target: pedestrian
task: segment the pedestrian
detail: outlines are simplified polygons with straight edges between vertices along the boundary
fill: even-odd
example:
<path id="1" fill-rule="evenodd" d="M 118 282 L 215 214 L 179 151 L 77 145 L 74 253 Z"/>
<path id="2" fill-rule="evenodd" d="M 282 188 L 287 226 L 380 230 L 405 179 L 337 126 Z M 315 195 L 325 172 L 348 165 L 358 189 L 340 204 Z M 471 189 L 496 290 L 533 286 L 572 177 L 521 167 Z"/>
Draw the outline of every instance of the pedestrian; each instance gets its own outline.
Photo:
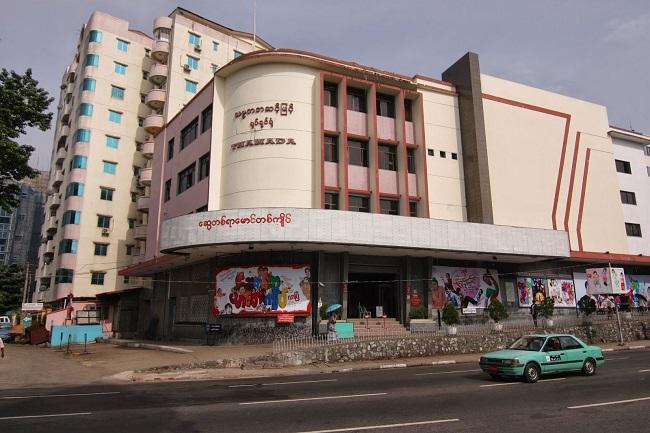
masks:
<path id="1" fill-rule="evenodd" d="M 5 357 L 5 349 L 4 342 L 1 337 L 0 340 L 0 357 L 3 358 Z"/>
<path id="2" fill-rule="evenodd" d="M 534 325 L 536 328 L 538 326 L 537 319 L 539 310 L 541 306 L 541 303 L 544 301 L 545 297 L 543 291 L 540 289 L 538 289 L 534 296 L 534 301 L 532 305 L 531 306 L 531 314 L 533 319 Z"/>
<path id="3" fill-rule="evenodd" d="M 327 335 L 328 341 L 337 341 L 337 334 L 335 326 L 336 324 L 336 319 L 337 317 L 335 312 L 332 312 L 328 321 L 327 330 Z"/>

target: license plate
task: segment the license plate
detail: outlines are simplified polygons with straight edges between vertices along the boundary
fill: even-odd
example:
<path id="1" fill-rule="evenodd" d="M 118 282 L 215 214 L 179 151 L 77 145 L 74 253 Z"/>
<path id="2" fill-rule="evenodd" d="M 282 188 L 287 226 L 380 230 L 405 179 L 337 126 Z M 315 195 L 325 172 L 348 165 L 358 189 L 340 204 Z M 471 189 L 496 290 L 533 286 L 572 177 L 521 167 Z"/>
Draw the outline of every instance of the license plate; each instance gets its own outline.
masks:
<path id="1" fill-rule="evenodd" d="M 492 373 L 496 373 L 498 370 L 497 366 L 491 365 L 492 366 L 488 366 L 488 371 Z"/>

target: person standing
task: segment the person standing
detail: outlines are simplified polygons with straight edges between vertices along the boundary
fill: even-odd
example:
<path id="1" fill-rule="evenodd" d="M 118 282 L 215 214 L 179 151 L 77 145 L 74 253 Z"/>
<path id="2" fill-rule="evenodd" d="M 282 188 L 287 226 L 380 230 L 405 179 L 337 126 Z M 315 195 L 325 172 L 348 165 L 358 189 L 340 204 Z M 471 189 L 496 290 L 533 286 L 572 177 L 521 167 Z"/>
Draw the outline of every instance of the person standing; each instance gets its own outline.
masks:
<path id="1" fill-rule="evenodd" d="M 1 337 L 0 340 L 0 357 L 3 358 L 5 357 L 5 349 L 4 342 Z"/>
<path id="2" fill-rule="evenodd" d="M 537 319 L 539 310 L 541 306 L 541 303 L 544 301 L 545 297 L 543 291 L 540 289 L 538 289 L 534 296 L 534 302 L 531 306 L 531 314 L 533 319 L 534 325 L 536 328 L 538 326 Z"/>
<path id="3" fill-rule="evenodd" d="M 336 324 L 336 313 L 332 312 L 328 321 L 327 330 L 327 335 L 328 341 L 337 341 L 337 334 L 335 326 Z"/>

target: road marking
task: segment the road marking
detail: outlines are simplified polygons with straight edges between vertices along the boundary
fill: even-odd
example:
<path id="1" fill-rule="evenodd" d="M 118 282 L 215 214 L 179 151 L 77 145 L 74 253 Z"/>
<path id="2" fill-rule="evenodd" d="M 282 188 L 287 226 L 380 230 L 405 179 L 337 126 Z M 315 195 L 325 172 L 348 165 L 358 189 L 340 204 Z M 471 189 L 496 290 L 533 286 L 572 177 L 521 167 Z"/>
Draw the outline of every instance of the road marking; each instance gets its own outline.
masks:
<path id="1" fill-rule="evenodd" d="M 552 378 L 550 379 L 540 379 L 539 382 L 558 381 L 566 380 L 566 378 Z"/>
<path id="2" fill-rule="evenodd" d="M 334 433 L 341 432 L 358 431 L 378 429 L 383 429 L 405 427 L 411 426 L 426 425 L 442 423 L 455 422 L 459 421 L 459 419 L 444 419 L 438 420 L 394 424 L 380 425 L 370 426 L 356 427 L 335 429 L 323 430 L 311 431 L 299 432 L 302 433 Z"/>
<path id="3" fill-rule="evenodd" d="M 400 364 L 392 364 L 382 365 L 381 364 L 380 369 L 401 368 L 404 368 L 408 366 L 404 363 Z"/>
<path id="4" fill-rule="evenodd" d="M 233 388 L 248 387 L 252 387 L 257 386 L 254 384 L 242 384 L 238 385 L 229 385 L 228 388 Z"/>
<path id="5" fill-rule="evenodd" d="M 519 382 L 510 382 L 506 383 L 502 383 L 490 384 L 480 385 L 480 387 L 491 387 L 502 386 L 517 385 L 522 384 Z"/>
<path id="6" fill-rule="evenodd" d="M 449 374 L 457 373 L 474 372 L 479 372 L 482 370 L 478 369 L 472 369 L 470 370 L 459 370 L 440 372 L 420 373 L 416 374 L 416 376 L 436 375 Z"/>
<path id="7" fill-rule="evenodd" d="M 98 392 L 96 393 L 83 393 L 61 394 L 54 394 L 38 395 L 16 396 L 12 396 L 0 397 L 0 400 L 20 399 L 43 398 L 69 397 L 86 396 L 103 395 L 107 395 L 120 394 L 120 392 Z"/>
<path id="8" fill-rule="evenodd" d="M 40 418 L 53 417 L 79 416 L 84 416 L 93 414 L 90 412 L 83 412 L 81 413 L 68 413 L 60 414 L 38 415 L 15 416 L 7 417 L 0 417 L 0 420 L 24 419 Z"/>
<path id="9" fill-rule="evenodd" d="M 644 370 L 639 370 L 639 373 L 650 372 L 650 369 L 642 369 Z"/>
<path id="10" fill-rule="evenodd" d="M 630 358 L 628 357 L 618 357 L 616 358 L 605 358 L 605 361 L 620 360 L 626 360 Z"/>
<path id="11" fill-rule="evenodd" d="M 650 397 L 644 397 L 642 398 L 616 401 L 599 403 L 583 405 L 575 406 L 571 406 L 567 408 L 569 409 L 576 409 L 602 406 L 611 405 L 630 403 L 634 402 L 650 400 Z"/>
<path id="12" fill-rule="evenodd" d="M 613 352 L 614 350 L 613 348 L 610 348 L 606 349 L 602 349 L 602 352 Z"/>
<path id="13" fill-rule="evenodd" d="M 641 345 L 637 345 L 635 346 L 629 346 L 630 349 L 643 349 L 647 347 L 648 346 Z"/>
<path id="14" fill-rule="evenodd" d="M 300 384 L 313 383 L 332 382 L 336 382 L 338 379 L 325 379 L 323 380 L 310 380 L 302 381 L 280 382 L 271 383 L 255 384 L 247 384 L 233 385 L 227 386 L 230 388 L 246 387 L 259 386 L 270 386 L 279 385 Z"/>
<path id="15" fill-rule="evenodd" d="M 385 393 L 377 393 L 361 394 L 349 395 L 329 396 L 323 397 L 301 398 L 296 399 L 274 400 L 261 401 L 249 402 L 240 402 L 239 405 L 253 405 L 262 404 L 283 403 L 305 401 L 330 400 L 328 399 L 343 399 L 365 397 L 380 396 L 389 394 L 384 392 Z"/>
<path id="16" fill-rule="evenodd" d="M 430 364 L 432 365 L 443 365 L 454 364 L 457 362 L 454 360 L 447 360 L 443 361 L 435 361 Z"/>
<path id="17" fill-rule="evenodd" d="M 241 380 L 252 379 L 267 378 L 272 376 L 266 375 L 260 375 L 258 376 L 247 376 L 238 378 Z"/>

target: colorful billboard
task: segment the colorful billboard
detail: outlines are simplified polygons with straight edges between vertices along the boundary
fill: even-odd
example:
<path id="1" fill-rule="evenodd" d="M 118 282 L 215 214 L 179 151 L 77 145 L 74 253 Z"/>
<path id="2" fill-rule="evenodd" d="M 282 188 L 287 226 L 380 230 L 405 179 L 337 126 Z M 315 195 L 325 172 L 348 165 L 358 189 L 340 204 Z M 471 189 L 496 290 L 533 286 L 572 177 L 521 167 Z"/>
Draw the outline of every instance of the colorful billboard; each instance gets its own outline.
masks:
<path id="1" fill-rule="evenodd" d="M 541 290 L 546 296 L 546 279 L 542 278 L 520 277 L 517 280 L 517 286 L 518 302 L 520 307 L 530 307 L 534 301 L 534 295 Z"/>
<path id="2" fill-rule="evenodd" d="M 646 275 L 626 275 L 627 286 L 631 297 L 634 301 L 636 306 L 646 306 L 649 299 L 650 285 L 650 276 Z"/>
<path id="3" fill-rule="evenodd" d="M 554 307 L 576 307 L 576 295 L 574 283 L 572 280 L 566 279 L 547 279 L 547 294 L 554 299 Z"/>
<path id="4" fill-rule="evenodd" d="M 270 266 L 257 266 L 220 268 L 216 275 L 216 289 L 213 303 L 212 312 L 214 316 L 235 315 L 271 315 L 291 313 L 296 314 L 308 314 L 311 310 L 310 289 L 310 267 L 306 265 L 288 265 Z"/>
<path id="5" fill-rule="evenodd" d="M 586 269 L 587 283 L 587 292 L 593 295 L 597 294 L 612 295 L 622 295 L 627 293 L 624 269 L 622 268 L 608 268 L 594 268 Z"/>
<path id="6" fill-rule="evenodd" d="M 496 271 L 480 268 L 437 267 L 433 267 L 432 276 L 432 308 L 442 308 L 441 303 L 445 304 L 450 303 L 458 308 L 466 308 L 469 306 L 473 306 L 477 308 L 486 308 L 491 302 L 491 301 L 500 297 L 499 285 Z"/>

